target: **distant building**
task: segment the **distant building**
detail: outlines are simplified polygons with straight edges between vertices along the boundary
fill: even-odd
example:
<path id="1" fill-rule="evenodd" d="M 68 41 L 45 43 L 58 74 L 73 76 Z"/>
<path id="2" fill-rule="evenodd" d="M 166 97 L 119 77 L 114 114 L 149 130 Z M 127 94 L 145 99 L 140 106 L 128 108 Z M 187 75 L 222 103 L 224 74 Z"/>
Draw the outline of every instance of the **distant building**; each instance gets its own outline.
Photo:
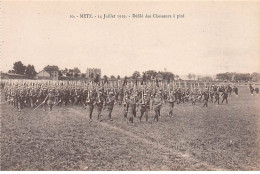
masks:
<path id="1" fill-rule="evenodd" d="M 37 74 L 35 78 L 38 79 L 47 79 L 54 80 L 58 80 L 59 76 L 59 70 L 58 66 L 53 66 L 47 65 L 49 66 L 44 67 L 44 69 Z"/>
<path id="2" fill-rule="evenodd" d="M 28 78 L 24 75 L 9 73 L 5 73 L 1 72 L 1 79 L 26 79 Z"/>
<path id="3" fill-rule="evenodd" d="M 50 79 L 54 80 L 58 80 L 59 74 L 59 70 L 58 66 L 53 66 L 55 65 L 51 66 L 47 65 L 49 66 L 44 67 L 44 70 L 50 74 Z"/>
<path id="4" fill-rule="evenodd" d="M 101 76 L 101 69 L 97 68 L 87 68 L 86 75 L 87 78 L 92 78 L 90 77 L 95 78 L 98 74 L 100 78 Z"/>
<path id="5" fill-rule="evenodd" d="M 51 77 L 50 73 L 44 70 L 40 71 L 39 73 L 37 73 L 35 78 L 38 79 L 51 79 Z"/>

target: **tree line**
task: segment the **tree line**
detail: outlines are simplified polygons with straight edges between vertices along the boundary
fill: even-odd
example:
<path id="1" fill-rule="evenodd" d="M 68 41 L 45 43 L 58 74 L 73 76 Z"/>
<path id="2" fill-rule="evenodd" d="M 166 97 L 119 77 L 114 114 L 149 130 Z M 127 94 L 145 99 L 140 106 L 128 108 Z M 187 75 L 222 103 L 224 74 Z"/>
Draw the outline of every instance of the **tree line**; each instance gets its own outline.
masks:
<path id="1" fill-rule="evenodd" d="M 246 82 L 253 81 L 255 82 L 260 81 L 260 73 L 255 72 L 250 74 L 251 73 L 241 73 L 231 72 L 228 72 L 224 73 L 220 73 L 216 75 L 216 79 L 220 81 L 241 81 Z"/>
<path id="2" fill-rule="evenodd" d="M 165 71 L 167 70 L 161 71 L 149 70 L 144 72 L 134 71 L 133 73 L 130 77 L 126 76 L 123 78 L 146 81 L 158 80 L 162 81 L 162 80 L 170 82 L 170 81 L 181 80 L 179 76 L 171 72 Z M 215 78 L 219 81 L 245 81 L 243 82 L 253 81 L 255 82 L 260 81 L 260 73 L 255 72 L 251 74 L 249 73 L 247 73 L 225 72 L 227 73 L 218 73 Z M 18 61 L 13 64 L 13 69 L 8 71 L 8 73 L 13 73 L 17 74 L 24 75 L 28 78 L 34 78 L 37 74 L 33 65 L 28 64 L 27 66 L 22 63 L 21 61 Z M 66 77 L 77 78 L 86 78 L 86 74 L 81 72 L 78 68 L 70 69 L 66 68 L 62 70 L 59 70 L 59 77 L 61 77 L 65 75 Z M 117 80 L 121 79 L 120 75 L 114 76 L 116 75 L 112 75 L 109 77 L 106 75 L 104 75 L 103 78 L 105 81 L 108 80 Z M 91 74 L 89 78 L 94 81 L 99 81 L 102 77 L 98 76 L 97 74 L 94 78 L 94 74 Z M 190 72 L 187 76 L 189 80 L 194 80 L 196 79 L 196 75 L 191 73 Z M 210 77 L 205 76 L 207 77 L 203 77 L 197 79 L 199 80 L 206 81 L 210 81 L 214 80 Z"/>
<path id="3" fill-rule="evenodd" d="M 24 75 L 29 78 L 34 78 L 36 75 L 37 74 L 35 70 L 34 65 L 30 65 L 29 63 L 26 67 L 21 61 L 17 61 L 19 62 L 15 62 L 13 65 L 13 69 L 8 71 L 8 73 L 12 73 L 17 74 Z"/>

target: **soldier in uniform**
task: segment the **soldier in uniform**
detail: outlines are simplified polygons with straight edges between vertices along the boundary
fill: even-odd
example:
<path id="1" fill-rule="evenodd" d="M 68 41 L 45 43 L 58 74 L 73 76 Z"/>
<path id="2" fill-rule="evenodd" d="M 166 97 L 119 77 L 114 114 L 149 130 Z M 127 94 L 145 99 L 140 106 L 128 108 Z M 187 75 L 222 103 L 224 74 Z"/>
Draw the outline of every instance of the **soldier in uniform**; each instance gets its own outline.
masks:
<path id="1" fill-rule="evenodd" d="M 168 114 L 168 115 L 173 117 L 173 111 L 175 99 L 173 92 L 171 92 L 168 97 L 168 102 L 170 109 L 169 113 Z"/>
<path id="2" fill-rule="evenodd" d="M 77 105 L 80 103 L 81 99 L 81 92 L 79 88 L 78 87 L 75 91 L 74 96 L 74 104 Z"/>
<path id="3" fill-rule="evenodd" d="M 29 95 L 31 107 L 32 109 L 35 105 L 37 94 L 35 88 L 32 88 L 30 91 Z"/>
<path id="4" fill-rule="evenodd" d="M 196 93 L 197 92 L 192 90 L 190 95 L 191 97 L 192 106 L 193 105 L 195 105 L 196 101 L 196 97 L 197 97 Z"/>
<path id="5" fill-rule="evenodd" d="M 258 87 L 254 87 L 256 88 L 254 89 L 257 95 L 259 94 L 259 88 Z"/>
<path id="6" fill-rule="evenodd" d="M 93 91 L 92 91 L 88 93 L 87 100 L 86 102 L 89 116 L 90 121 L 92 121 L 92 115 L 94 107 L 94 104 L 96 99 Z"/>
<path id="7" fill-rule="evenodd" d="M 106 99 L 106 106 L 108 110 L 108 119 L 111 121 L 113 121 L 112 117 L 112 113 L 115 102 L 115 99 L 113 95 L 113 92 L 109 92 L 108 97 Z"/>
<path id="8" fill-rule="evenodd" d="M 136 99 L 134 95 L 131 95 L 129 100 L 128 101 L 128 107 L 129 115 L 128 122 L 133 125 L 133 120 L 136 114 Z"/>
<path id="9" fill-rule="evenodd" d="M 123 99 L 123 103 L 124 113 L 124 120 L 127 120 L 127 116 L 129 107 L 129 98 L 127 94 L 125 97 L 125 99 Z"/>
<path id="10" fill-rule="evenodd" d="M 102 91 L 99 91 L 99 93 L 96 99 L 95 106 L 96 104 L 98 115 L 97 119 L 101 121 L 102 121 L 101 118 L 101 113 L 105 103 L 105 99 L 103 94 Z"/>
<path id="11" fill-rule="evenodd" d="M 235 85 L 233 88 L 234 93 L 235 91 L 236 96 L 238 96 L 238 89 Z"/>
<path id="12" fill-rule="evenodd" d="M 119 91 L 119 105 L 121 105 L 123 101 L 125 96 L 124 95 L 124 91 L 122 87 Z"/>
<path id="13" fill-rule="evenodd" d="M 54 89 L 50 89 L 48 93 L 46 99 L 45 97 L 44 103 L 48 102 L 47 103 L 49 107 L 49 110 L 52 111 L 53 106 L 55 103 L 54 104 L 55 100 L 55 94 Z"/>
<path id="14" fill-rule="evenodd" d="M 227 87 L 227 89 L 228 95 L 231 96 L 232 88 L 229 84 Z"/>
<path id="15" fill-rule="evenodd" d="M 162 101 L 159 94 L 157 94 L 159 93 L 155 94 L 155 97 L 152 102 L 152 108 L 153 108 L 155 112 L 154 121 L 155 119 L 158 123 L 159 117 L 159 115 L 162 104 Z"/>
<path id="16" fill-rule="evenodd" d="M 16 95 L 15 99 L 16 97 L 17 108 L 19 112 L 20 112 L 23 106 L 22 102 L 23 104 L 22 93 L 22 89 L 20 88 L 16 90 Z"/>
<path id="17" fill-rule="evenodd" d="M 204 106 L 208 107 L 209 93 L 208 89 L 204 89 L 206 90 L 202 93 L 203 97 L 203 101 L 204 103 L 203 108 Z"/>
<path id="18" fill-rule="evenodd" d="M 69 102 L 70 96 L 70 90 L 67 88 L 66 87 L 62 93 L 64 93 L 62 95 L 63 99 L 62 100 L 64 101 L 64 105 L 67 106 Z"/>
<path id="19" fill-rule="evenodd" d="M 148 113 L 150 109 L 150 100 L 147 96 L 147 94 L 144 94 L 144 96 L 142 100 L 140 106 L 141 104 L 141 107 L 140 112 L 141 110 L 140 123 L 142 119 L 143 114 L 144 116 L 145 114 L 146 123 L 148 120 Z"/>
<path id="20" fill-rule="evenodd" d="M 30 92 L 31 90 L 28 86 L 27 89 L 23 92 L 25 92 L 25 99 L 24 99 L 27 107 L 31 106 L 30 99 Z"/>
<path id="21" fill-rule="evenodd" d="M 45 108 L 47 104 L 47 100 L 46 100 L 48 97 L 48 92 L 46 88 L 43 88 L 43 90 L 41 94 L 40 95 L 40 101 L 44 101 L 43 102 L 42 108 L 44 109 L 45 112 Z"/>
<path id="22" fill-rule="evenodd" d="M 176 95 L 177 93 L 177 104 L 180 104 L 182 95 L 181 89 L 180 88 L 178 89 Z"/>
<path id="23" fill-rule="evenodd" d="M 216 92 L 215 90 L 215 95 L 214 93 L 215 98 L 214 105 L 217 101 L 217 104 L 219 104 L 219 94 L 220 96 L 218 88 Z"/>
<path id="24" fill-rule="evenodd" d="M 224 90 L 221 96 L 223 97 L 222 104 L 226 99 L 226 104 L 228 104 L 228 94 L 227 90 Z"/>
<path id="25" fill-rule="evenodd" d="M 19 95 L 20 98 L 19 103 L 20 105 L 19 110 L 23 109 L 24 107 L 25 109 L 26 95 L 26 90 L 22 88 L 21 89 Z"/>
<path id="26" fill-rule="evenodd" d="M 252 95 L 253 95 L 254 89 L 250 83 L 249 87 L 251 94 Z"/>
<path id="27" fill-rule="evenodd" d="M 210 102 L 214 103 L 213 102 L 214 96 L 214 91 L 212 89 L 209 93 L 210 97 Z"/>

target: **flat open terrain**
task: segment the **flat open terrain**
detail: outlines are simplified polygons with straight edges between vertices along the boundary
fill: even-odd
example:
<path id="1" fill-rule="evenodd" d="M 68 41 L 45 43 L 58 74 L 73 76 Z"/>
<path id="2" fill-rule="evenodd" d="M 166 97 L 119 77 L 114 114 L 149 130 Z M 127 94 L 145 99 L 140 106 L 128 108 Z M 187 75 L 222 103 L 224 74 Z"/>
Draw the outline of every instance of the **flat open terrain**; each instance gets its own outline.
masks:
<path id="1" fill-rule="evenodd" d="M 68 107 L 55 107 L 52 112 L 41 109 L 34 111 L 28 108 L 19 112 L 7 104 L 1 104 L 1 170 L 260 170 L 259 155 L 260 115 L 257 107 L 260 103 L 260 96 L 250 96 L 247 86 L 239 86 L 239 98 L 233 94 L 229 99 L 229 104 L 221 104 L 217 106 L 210 102 L 208 108 L 202 108 L 203 103 L 196 103 L 196 107 L 188 103 L 175 105 L 173 118 L 168 116 L 168 106 L 164 104 L 159 122 L 152 121 L 154 113 L 150 112 L 149 122 L 139 122 L 140 111 L 137 115 L 134 126 L 127 125 L 123 118 L 123 108 L 116 106 L 112 115 L 114 122 L 106 120 L 107 110 L 103 112 L 104 121 L 100 122 L 96 120 L 97 116 L 95 110 L 93 123 L 88 121 L 87 110 L 80 106 Z"/>

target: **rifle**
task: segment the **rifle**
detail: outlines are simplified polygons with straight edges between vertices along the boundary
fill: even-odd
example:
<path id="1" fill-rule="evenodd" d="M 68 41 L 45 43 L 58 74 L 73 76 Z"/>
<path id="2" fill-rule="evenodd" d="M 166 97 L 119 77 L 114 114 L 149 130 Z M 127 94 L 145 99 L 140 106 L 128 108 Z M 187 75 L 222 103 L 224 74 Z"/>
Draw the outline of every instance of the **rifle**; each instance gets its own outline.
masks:
<path id="1" fill-rule="evenodd" d="M 33 111 L 34 111 L 40 107 L 43 103 L 45 103 L 46 98 L 47 100 L 48 95 L 48 93 L 46 97 L 41 104 L 36 107 Z"/>

